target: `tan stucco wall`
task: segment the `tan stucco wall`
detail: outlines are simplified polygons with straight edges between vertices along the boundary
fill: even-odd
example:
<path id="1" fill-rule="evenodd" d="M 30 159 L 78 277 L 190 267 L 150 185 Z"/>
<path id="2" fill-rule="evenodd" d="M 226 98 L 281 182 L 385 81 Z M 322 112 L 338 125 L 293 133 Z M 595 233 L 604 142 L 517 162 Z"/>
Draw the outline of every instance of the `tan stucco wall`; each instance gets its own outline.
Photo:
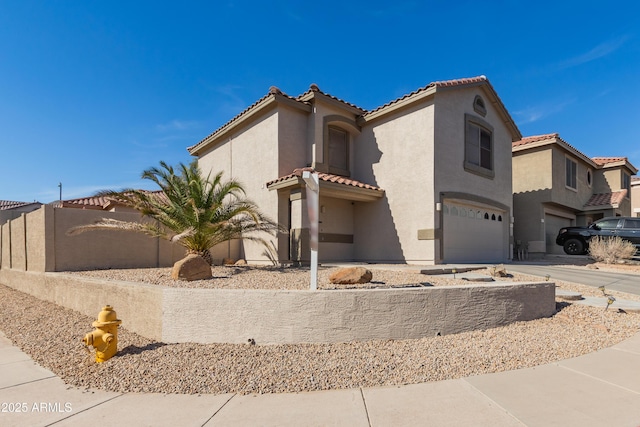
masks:
<path id="1" fill-rule="evenodd" d="M 39 271 L 53 271 L 55 266 L 54 233 L 44 231 L 47 230 L 53 230 L 54 224 L 54 208 L 49 205 L 45 205 L 40 209 L 29 214 L 25 218 L 28 232 L 26 236 L 27 248 L 28 270 Z"/>
<path id="2" fill-rule="evenodd" d="M 120 231 L 93 231 L 71 236 L 67 235 L 67 231 L 74 226 L 88 224 L 105 217 L 126 221 L 140 221 L 140 214 L 132 213 L 105 212 L 62 208 L 53 210 L 55 223 L 54 237 L 55 243 L 55 270 L 59 271 L 101 268 L 132 268 L 146 266 L 151 267 L 172 265 L 175 261 L 184 256 L 184 251 L 179 245 L 172 245 L 166 241 L 139 233 Z M 160 245 L 171 245 L 171 251 L 160 251 Z M 161 259 L 160 255 L 168 252 L 171 256 L 167 259 Z"/>
<path id="3" fill-rule="evenodd" d="M 15 219 L 11 220 L 10 232 L 11 246 L 11 266 L 12 268 L 24 271 L 27 269 L 27 263 L 26 232 L 26 213 Z"/>
<path id="4" fill-rule="evenodd" d="M 320 238 L 318 255 L 320 261 L 328 262 L 329 261 L 350 260 L 354 259 L 354 243 L 349 243 L 327 242 L 323 240 L 323 235 L 329 235 L 354 236 L 354 203 L 348 200 L 325 197 L 320 198 L 319 230 Z"/>
<path id="5" fill-rule="evenodd" d="M 307 141 L 307 123 L 309 114 L 299 110 L 281 106 L 278 111 L 278 149 L 277 153 L 278 169 L 267 181 L 292 173 L 295 168 L 305 167 L 311 163 L 311 151 Z"/>
<path id="6" fill-rule="evenodd" d="M 58 273 L 34 273 L 0 269 L 0 283 L 37 297 L 80 312 L 94 318 L 106 303 L 113 306 L 126 329 L 163 342 L 232 343 L 246 343 L 249 338 L 260 344 L 275 344 L 317 342 L 343 342 L 382 339 L 413 339 L 502 326 L 517 321 L 524 321 L 552 315 L 555 311 L 555 286 L 553 282 L 479 285 L 426 288 L 315 291 L 225 290 L 176 288 L 93 279 Z"/>
<path id="7" fill-rule="evenodd" d="M 158 340 L 162 340 L 162 313 L 164 296 L 162 287 L 147 284 L 112 281 L 106 281 L 60 273 L 24 272 L 15 270 L 3 269 L 0 273 L 0 283 L 22 292 L 32 295 L 38 298 L 79 312 L 95 319 L 105 305 L 112 305 L 119 319 L 123 320 L 122 327 L 146 337 Z M 90 323 L 87 323 L 87 333 L 93 329 Z"/>
<path id="8" fill-rule="evenodd" d="M 553 184 L 551 198 L 551 202 L 577 210 L 582 210 L 584 206 L 590 198 L 594 192 L 593 186 L 595 182 L 590 187 L 587 181 L 587 171 L 591 170 L 594 175 L 596 175 L 592 168 L 579 158 L 565 153 L 565 151 L 554 147 L 553 152 Z M 577 187 L 575 190 L 566 186 L 566 159 L 569 158 L 577 164 L 577 170 L 576 174 L 577 182 Z"/>
<path id="9" fill-rule="evenodd" d="M 72 236 L 67 235 L 67 231 L 75 226 L 90 224 L 104 217 L 127 221 L 140 221 L 140 214 L 96 211 L 64 208 L 54 208 L 48 205 L 36 211 L 26 214 L 3 225 L 1 267 L 33 271 L 52 271 L 81 270 L 103 268 L 133 268 L 169 266 L 184 256 L 185 250 L 179 245 L 138 233 L 123 231 L 94 231 Z"/>
<path id="10" fill-rule="evenodd" d="M 538 150 L 522 151 L 514 152 L 512 157 L 513 173 L 513 193 L 533 192 L 551 189 L 553 184 L 552 180 L 553 172 L 552 152 L 551 148 L 547 147 Z"/>
<path id="11" fill-rule="evenodd" d="M 28 213 L 38 209 L 43 205 L 35 201 L 34 203 L 19 207 L 5 210 L 0 210 L 0 224 L 4 224 L 8 220 L 17 218 L 24 213 Z"/>
<path id="12" fill-rule="evenodd" d="M 594 192 L 597 193 L 605 193 L 621 189 L 621 170 L 618 168 L 606 168 L 598 171 L 599 178 L 596 182 L 597 186 Z"/>
<path id="13" fill-rule="evenodd" d="M 355 178 L 385 189 L 385 196 L 379 201 L 355 204 L 355 224 L 356 260 L 393 261 L 405 261 L 409 263 L 434 263 L 434 240 L 418 240 L 418 230 L 434 228 L 433 135 L 433 102 L 427 101 L 420 105 L 364 126 L 355 143 L 358 151 L 354 161 Z"/>
<path id="14" fill-rule="evenodd" d="M 242 184 L 248 198 L 258 205 L 261 211 L 272 219 L 277 220 L 278 216 L 278 197 L 276 192 L 270 192 L 266 187 L 267 182 L 277 178 L 279 168 L 278 157 L 279 153 L 278 146 L 278 114 L 276 110 L 272 110 L 267 114 L 261 117 L 241 132 L 233 134 L 223 142 L 205 153 L 197 160 L 203 174 L 223 172 L 223 180 L 236 179 Z M 236 259 L 244 258 L 249 262 L 264 262 L 267 258 L 262 255 L 265 249 L 263 245 L 243 240 L 238 246 L 226 246 L 221 252 L 218 247 L 216 254 L 231 250 L 227 257 Z M 272 240 L 266 233 L 265 238 Z"/>
<path id="15" fill-rule="evenodd" d="M 435 199 L 431 199 L 429 209 L 433 212 L 436 202 L 442 202 L 439 194 L 456 193 L 464 193 L 481 197 L 499 205 L 506 206 L 505 218 L 503 222 L 504 246 L 503 260 L 510 259 L 510 218 L 512 214 L 512 135 L 491 103 L 486 93 L 479 88 L 470 88 L 465 90 L 449 91 L 436 94 L 435 125 L 435 148 L 434 165 L 435 175 L 433 184 Z M 465 151 L 465 114 L 480 118 L 493 127 L 493 148 L 494 178 L 489 178 L 472 173 L 464 169 Z M 484 118 L 474 111 L 473 102 L 478 94 L 485 100 L 487 112 Z M 436 228 L 442 228 L 439 220 L 434 224 Z"/>

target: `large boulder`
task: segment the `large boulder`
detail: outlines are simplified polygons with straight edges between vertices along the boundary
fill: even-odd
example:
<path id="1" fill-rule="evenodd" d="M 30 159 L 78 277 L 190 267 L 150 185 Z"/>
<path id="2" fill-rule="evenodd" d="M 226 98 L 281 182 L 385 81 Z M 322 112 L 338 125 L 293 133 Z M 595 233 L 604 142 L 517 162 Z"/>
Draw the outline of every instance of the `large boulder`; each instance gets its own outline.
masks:
<path id="1" fill-rule="evenodd" d="M 331 274 L 329 279 L 332 284 L 358 284 L 367 283 L 372 280 L 372 272 L 364 267 L 349 267 L 345 268 L 341 268 Z"/>
<path id="2" fill-rule="evenodd" d="M 175 263 L 172 269 L 171 276 L 174 280 L 181 280 L 188 281 L 208 279 L 212 278 L 212 272 L 211 267 L 204 258 L 194 254 L 190 254 Z"/>

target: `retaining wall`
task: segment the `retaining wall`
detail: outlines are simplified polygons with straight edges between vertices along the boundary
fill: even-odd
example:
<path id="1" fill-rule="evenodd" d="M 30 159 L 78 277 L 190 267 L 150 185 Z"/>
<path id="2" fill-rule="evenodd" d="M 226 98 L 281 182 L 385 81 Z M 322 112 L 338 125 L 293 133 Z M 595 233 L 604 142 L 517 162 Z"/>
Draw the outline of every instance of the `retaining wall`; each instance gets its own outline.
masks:
<path id="1" fill-rule="evenodd" d="M 124 328 L 149 338 L 168 343 L 183 342 L 210 343 L 246 343 L 249 338 L 260 344 L 309 343 L 343 342 L 378 339 L 413 339 L 496 327 L 515 322 L 551 316 L 555 311 L 555 284 L 551 282 L 505 283 L 426 288 L 297 291 L 201 289 L 173 288 L 135 283 L 99 280 L 60 273 L 25 272 L 14 269 L 1 269 L 0 283 L 24 292 L 93 317 L 107 304 L 113 305 Z"/>

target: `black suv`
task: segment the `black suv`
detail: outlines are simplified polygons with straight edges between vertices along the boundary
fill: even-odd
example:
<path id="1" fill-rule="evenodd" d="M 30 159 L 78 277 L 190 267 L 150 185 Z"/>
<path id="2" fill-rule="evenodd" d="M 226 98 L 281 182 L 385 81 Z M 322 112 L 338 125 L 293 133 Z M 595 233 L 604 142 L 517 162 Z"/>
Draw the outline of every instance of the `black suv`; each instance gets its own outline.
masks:
<path id="1" fill-rule="evenodd" d="M 555 243 L 563 247 L 566 254 L 573 255 L 583 254 L 587 253 L 589 241 L 593 236 L 613 237 L 617 236 L 634 244 L 639 251 L 640 249 L 640 218 L 622 217 L 611 217 L 601 219 L 585 227 L 567 227 L 560 229 Z"/>

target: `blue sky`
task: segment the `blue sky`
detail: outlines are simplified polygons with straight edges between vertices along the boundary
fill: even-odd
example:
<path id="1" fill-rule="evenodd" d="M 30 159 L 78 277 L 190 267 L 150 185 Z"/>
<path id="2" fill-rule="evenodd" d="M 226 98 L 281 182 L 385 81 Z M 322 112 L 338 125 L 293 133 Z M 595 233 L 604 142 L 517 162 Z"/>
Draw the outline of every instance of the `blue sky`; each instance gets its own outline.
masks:
<path id="1" fill-rule="evenodd" d="M 88 196 L 101 189 L 154 188 L 138 178 L 143 170 L 163 160 L 171 164 L 191 161 L 185 147 L 193 145 L 276 86 L 289 95 L 299 95 L 315 82 L 323 91 L 369 110 L 434 81 L 486 75 L 525 136 L 555 132 L 588 156 L 627 156 L 636 167 L 640 167 L 640 1 L 623 1 L 392 1 L 182 1 L 58 1 L 4 0 L 0 4 L 0 200 L 52 202 L 58 198 L 61 181 L 64 199 Z"/>

